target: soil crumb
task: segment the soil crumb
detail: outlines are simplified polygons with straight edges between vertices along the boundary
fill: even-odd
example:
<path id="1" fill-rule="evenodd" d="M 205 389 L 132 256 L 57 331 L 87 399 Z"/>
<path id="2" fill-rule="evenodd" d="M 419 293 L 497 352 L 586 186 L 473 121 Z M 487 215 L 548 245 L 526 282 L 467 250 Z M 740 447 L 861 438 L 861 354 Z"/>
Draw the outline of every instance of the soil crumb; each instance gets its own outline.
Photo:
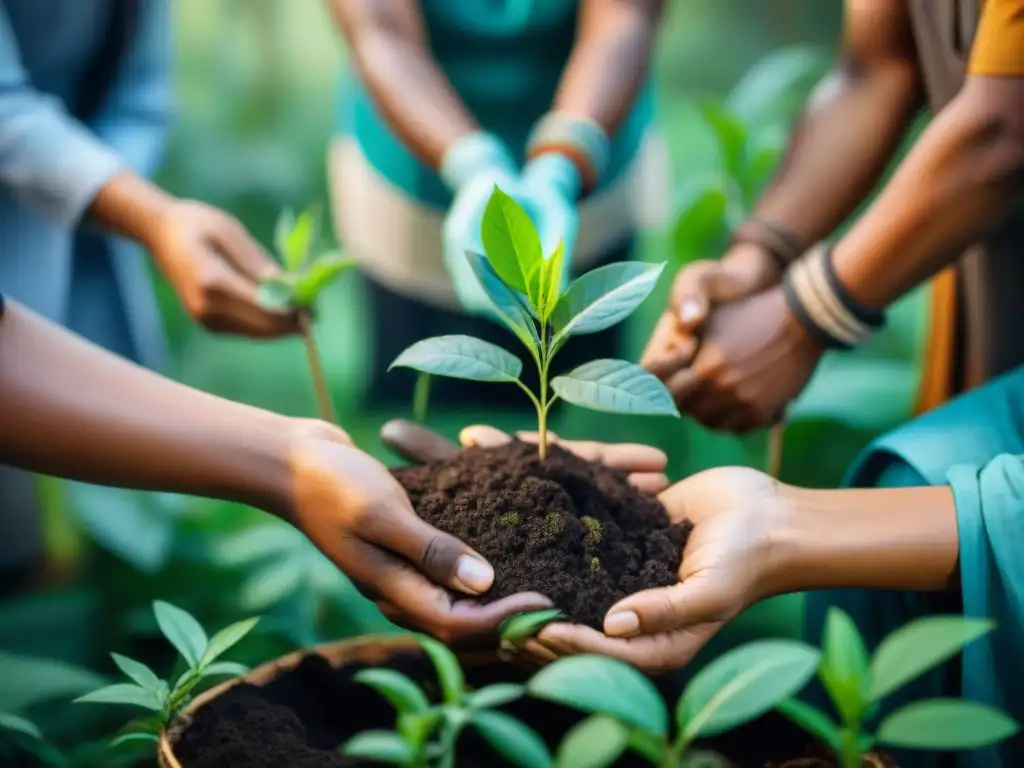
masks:
<path id="1" fill-rule="evenodd" d="M 393 473 L 407 491 L 418 514 L 430 524 L 467 542 L 491 562 L 496 571 L 494 588 L 482 599 L 490 601 L 529 590 L 545 595 L 572 620 L 600 629 L 607 610 L 620 599 L 642 590 L 677 583 L 683 547 L 693 526 L 687 522 L 672 524 L 662 503 L 630 487 L 625 473 L 580 458 L 557 446 L 550 446 L 547 458 L 541 462 L 535 445 L 516 441 L 496 449 L 467 449 L 453 458 L 425 465 L 394 469 Z"/>

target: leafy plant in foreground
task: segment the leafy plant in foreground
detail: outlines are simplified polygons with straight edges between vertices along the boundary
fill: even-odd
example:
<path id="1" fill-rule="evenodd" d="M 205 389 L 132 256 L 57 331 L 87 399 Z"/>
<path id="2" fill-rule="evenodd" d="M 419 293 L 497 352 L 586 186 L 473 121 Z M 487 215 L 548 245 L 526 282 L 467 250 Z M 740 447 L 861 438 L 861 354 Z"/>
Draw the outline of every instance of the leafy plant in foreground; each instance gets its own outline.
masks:
<path id="1" fill-rule="evenodd" d="M 141 662 L 115 653 L 111 654 L 116 665 L 132 682 L 106 686 L 76 699 L 75 703 L 91 703 L 140 707 L 154 713 L 148 718 L 131 723 L 112 741 L 111 746 L 136 742 L 155 742 L 161 729 L 168 725 L 189 702 L 193 691 L 202 680 L 218 676 L 238 676 L 249 671 L 243 664 L 217 660 L 239 642 L 254 628 L 259 619 L 253 618 L 234 623 L 209 638 L 196 619 L 182 609 L 162 601 L 154 601 L 153 608 L 158 625 L 166 638 L 178 650 L 188 668 L 172 685 L 166 680 L 160 679 L 153 670 Z"/>
<path id="2" fill-rule="evenodd" d="M 328 252 L 311 259 L 310 254 L 319 233 L 319 215 L 315 209 L 308 209 L 296 218 L 292 212 L 286 209 L 279 216 L 275 230 L 275 247 L 285 269 L 284 273 L 265 280 L 259 288 L 259 301 L 263 306 L 275 309 L 293 308 L 300 311 L 301 328 L 317 399 L 320 418 L 333 423 L 337 421 L 322 367 L 312 327 L 311 318 L 318 296 L 344 271 L 356 265 L 355 259 L 342 257 L 338 252 Z"/>
<path id="3" fill-rule="evenodd" d="M 795 640 L 760 640 L 735 648 L 706 666 L 688 683 L 675 708 L 675 737 L 670 736 L 669 715 L 663 699 L 649 679 L 629 665 L 615 659 L 592 655 L 573 656 L 558 660 L 535 674 L 526 687 L 527 694 L 586 712 L 591 715 L 571 730 L 562 742 L 555 757 L 556 768 L 605 768 L 614 764 L 625 751 L 631 750 L 659 768 L 677 768 L 692 764 L 691 746 L 696 740 L 715 736 L 764 715 L 782 700 L 797 693 L 812 678 L 820 660 L 819 650 Z"/>
<path id="4" fill-rule="evenodd" d="M 527 349 L 540 374 L 538 394 L 521 382 L 522 362 L 504 349 L 479 339 L 462 335 L 441 336 L 420 341 L 402 352 L 389 368 L 407 367 L 426 374 L 481 381 L 514 383 L 526 393 L 537 410 L 540 457 L 547 456 L 547 413 L 557 398 L 598 411 L 653 415 L 679 415 L 670 393 L 658 379 L 635 364 L 613 359 L 594 360 L 549 381 L 552 361 L 570 336 L 601 332 L 627 318 L 651 292 L 665 266 L 626 261 L 601 267 L 583 275 L 562 292 L 564 253 L 562 244 L 546 259 L 537 230 L 526 211 L 513 199 L 496 187 L 483 216 L 482 237 L 486 256 L 467 251 L 466 256 L 492 306 L 492 311 Z"/>
<path id="5" fill-rule="evenodd" d="M 545 744 L 534 731 L 509 715 L 494 709 L 522 697 L 524 686 L 510 683 L 498 683 L 473 691 L 467 691 L 464 674 L 457 657 L 443 644 L 431 638 L 420 636 L 418 641 L 436 669 L 442 693 L 442 703 L 433 705 L 414 681 L 400 672 L 383 668 L 366 669 L 356 674 L 355 679 L 378 690 L 395 708 L 398 716 L 396 731 L 367 731 L 356 735 L 341 747 L 342 754 L 410 768 L 425 768 L 431 764 L 446 768 L 454 765 L 456 741 L 463 728 L 471 725 L 497 751 L 514 764 L 523 768 L 549 768 L 551 759 Z"/>
<path id="6" fill-rule="evenodd" d="M 883 719 L 873 734 L 864 727 L 874 717 L 885 698 L 956 655 L 966 645 L 990 632 L 994 625 L 990 621 L 951 616 L 926 617 L 910 623 L 888 635 L 870 658 L 861 636 L 849 615 L 835 607 L 826 616 L 821 663 L 818 675 L 841 719 L 838 724 L 822 711 L 797 699 L 787 699 L 777 706 L 782 713 L 834 750 L 843 768 L 860 768 L 863 754 L 876 745 L 900 748 L 943 750 L 975 749 L 1003 741 L 1019 731 L 1018 724 L 1000 711 L 982 703 L 946 698 L 929 699 L 908 704 Z"/>

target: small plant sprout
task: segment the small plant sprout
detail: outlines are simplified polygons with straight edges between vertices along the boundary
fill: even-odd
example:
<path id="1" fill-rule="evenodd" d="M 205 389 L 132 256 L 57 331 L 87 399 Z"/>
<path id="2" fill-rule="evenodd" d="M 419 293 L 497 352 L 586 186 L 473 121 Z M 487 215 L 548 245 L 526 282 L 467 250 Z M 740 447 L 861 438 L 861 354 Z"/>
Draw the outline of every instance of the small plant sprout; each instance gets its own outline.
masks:
<path id="1" fill-rule="evenodd" d="M 263 306 L 273 309 L 298 309 L 307 357 L 316 395 L 320 418 L 333 423 L 337 421 L 322 367 L 312 327 L 311 317 L 320 294 L 343 272 L 356 264 L 354 259 L 342 257 L 338 252 L 327 252 L 312 259 L 311 252 L 319 236 L 320 218 L 317 208 L 310 208 L 296 218 L 290 210 L 284 210 L 279 217 L 275 229 L 275 247 L 285 272 L 264 280 L 260 287 L 258 299 Z"/>
<path id="2" fill-rule="evenodd" d="M 539 373 L 539 390 L 536 394 L 520 380 L 522 360 L 493 344 L 465 335 L 442 336 L 419 341 L 400 354 L 390 366 L 410 368 L 426 374 L 481 381 L 514 383 L 524 391 L 537 410 L 540 457 L 547 456 L 547 414 L 557 398 L 598 411 L 652 415 L 679 415 L 670 393 L 656 377 L 634 364 L 619 360 L 605 359 L 589 362 L 566 374 L 550 379 L 552 361 L 570 336 L 594 333 L 610 328 L 629 316 L 651 292 L 665 266 L 628 261 L 604 266 L 582 276 L 563 292 L 562 279 L 564 252 L 561 245 L 546 259 L 536 228 L 524 209 L 496 186 L 482 220 L 482 238 L 486 256 L 471 252 L 465 254 L 491 305 L 491 311 L 526 348 Z"/>
<path id="3" fill-rule="evenodd" d="M 600 522 L 594 518 L 589 516 L 582 516 L 581 521 L 587 529 L 585 541 L 590 544 L 596 544 L 600 542 L 602 538 L 602 530 Z"/>
<path id="4" fill-rule="evenodd" d="M 731 650 L 702 669 L 685 688 L 675 708 L 675 736 L 670 735 L 669 714 L 663 700 L 651 681 L 631 666 L 611 658 L 592 655 L 573 656 L 557 660 L 534 675 L 526 686 L 527 694 L 591 714 L 566 735 L 555 756 L 555 768 L 604 768 L 615 764 L 623 753 L 631 750 L 658 768 L 679 768 L 692 764 L 695 754 L 691 748 L 696 740 L 715 736 L 760 717 L 784 699 L 797 693 L 813 677 L 821 656 L 815 648 L 796 640 L 759 640 Z"/>
<path id="5" fill-rule="evenodd" d="M 500 515 L 499 522 L 508 526 L 513 526 L 519 524 L 520 520 L 519 514 L 514 511 Z"/>
<path id="6" fill-rule="evenodd" d="M 842 768 L 860 768 L 863 755 L 875 746 L 937 750 L 969 750 L 998 743 L 1018 733 L 1019 725 L 999 710 L 977 702 L 940 698 L 910 703 L 884 718 L 873 734 L 864 728 L 877 714 L 881 703 L 894 692 L 957 655 L 966 645 L 990 632 L 994 626 L 990 621 L 951 616 L 926 617 L 910 623 L 888 635 L 870 658 L 861 636 L 849 615 L 835 607 L 826 616 L 822 655 L 818 676 L 839 716 L 839 723 L 817 708 L 796 699 L 786 699 L 778 704 L 779 711 L 833 750 Z"/>
<path id="7" fill-rule="evenodd" d="M 426 694 L 407 675 L 385 668 L 366 669 L 356 674 L 356 680 L 377 690 L 395 707 L 397 714 L 397 731 L 367 731 L 354 736 L 341 747 L 341 752 L 348 756 L 411 768 L 434 766 L 449 768 L 455 764 L 455 747 L 460 732 L 466 727 L 473 727 L 499 753 L 519 768 L 549 768 L 552 760 L 544 742 L 533 730 L 497 708 L 519 699 L 524 693 L 524 686 L 508 683 L 498 683 L 473 691 L 467 690 L 463 672 L 456 656 L 443 644 L 431 638 L 419 636 L 418 641 L 437 671 L 442 695 L 441 704 L 431 704 Z"/>
<path id="8" fill-rule="evenodd" d="M 258 622 L 258 618 L 247 619 L 228 626 L 209 638 L 195 618 L 183 610 L 166 602 L 155 601 L 153 608 L 159 628 L 168 641 L 176 648 L 188 668 L 173 684 L 158 677 L 154 671 L 141 662 L 116 654 L 111 654 L 116 665 L 133 682 L 110 685 L 75 699 L 76 703 L 87 703 L 136 706 L 154 713 L 145 719 L 129 723 L 112 742 L 111 746 L 139 742 L 155 742 L 161 729 L 168 725 L 189 702 L 193 691 L 202 680 L 215 677 L 244 675 L 248 670 L 245 666 L 234 662 L 219 660 L 221 656 L 244 638 Z"/>

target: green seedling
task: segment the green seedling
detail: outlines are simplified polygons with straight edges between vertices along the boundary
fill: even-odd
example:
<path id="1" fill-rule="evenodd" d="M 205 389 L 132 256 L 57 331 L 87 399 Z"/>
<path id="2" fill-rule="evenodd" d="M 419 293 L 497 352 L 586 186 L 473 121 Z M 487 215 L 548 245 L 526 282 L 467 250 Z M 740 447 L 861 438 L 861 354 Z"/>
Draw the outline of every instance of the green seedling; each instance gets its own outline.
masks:
<path id="1" fill-rule="evenodd" d="M 596 557 L 592 557 L 589 563 L 591 572 L 599 572 L 601 569 L 600 558 Z"/>
<path id="2" fill-rule="evenodd" d="M 627 318 L 652 291 L 665 266 L 628 261 L 604 266 L 584 275 L 562 292 L 564 251 L 561 245 L 546 259 L 537 230 L 525 209 L 496 186 L 482 219 L 482 238 L 486 256 L 467 251 L 466 256 L 491 305 L 491 311 L 527 349 L 540 374 L 537 394 L 520 381 L 523 361 L 494 344 L 464 335 L 441 336 L 420 341 L 402 352 L 390 366 L 410 368 L 426 374 L 481 381 L 513 383 L 523 390 L 537 409 L 540 457 L 547 456 L 547 415 L 554 402 L 559 399 L 599 411 L 636 414 L 680 416 L 670 393 L 656 377 L 631 362 L 607 359 L 589 362 L 566 374 L 550 379 L 551 363 L 570 336 L 601 332 Z"/>
<path id="3" fill-rule="evenodd" d="M 497 708 L 519 699 L 524 693 L 524 686 L 510 683 L 498 683 L 473 691 L 467 689 L 464 674 L 457 657 L 443 643 L 421 635 L 417 640 L 437 670 L 443 700 L 435 705 L 413 680 L 398 671 L 382 668 L 367 669 L 356 674 L 356 680 L 377 690 L 395 707 L 397 715 L 396 731 L 367 731 L 354 736 L 341 747 L 341 752 L 348 756 L 410 768 L 451 768 L 455 763 L 456 741 L 465 727 L 473 727 L 499 753 L 513 764 L 522 768 L 549 768 L 552 760 L 543 740 L 531 729 Z"/>
<path id="4" fill-rule="evenodd" d="M 600 522 L 594 518 L 589 516 L 582 516 L 581 521 L 587 529 L 585 540 L 588 544 L 596 544 L 600 542 L 602 538 L 602 531 Z"/>
<path id="5" fill-rule="evenodd" d="M 275 248 L 284 268 L 284 272 L 262 281 L 258 295 L 259 304 L 271 309 L 291 309 L 298 310 L 310 371 L 314 385 L 320 418 L 333 423 L 337 421 L 313 332 L 311 318 L 320 294 L 343 272 L 355 266 L 355 260 L 333 251 L 314 257 L 310 255 L 319 235 L 320 219 L 317 209 L 311 207 L 296 218 L 290 210 L 284 210 L 279 217 L 275 229 Z"/>
<path id="6" fill-rule="evenodd" d="M 796 699 L 786 699 L 777 706 L 784 715 L 827 745 L 837 756 L 842 768 L 860 768 L 863 755 L 875 746 L 937 750 L 963 750 L 980 748 L 1000 742 L 1018 733 L 1019 725 L 999 710 L 980 703 L 947 698 L 930 699 L 908 704 L 882 719 L 874 733 L 866 729 L 887 697 L 955 656 L 971 642 L 989 633 L 995 627 L 991 622 L 954 616 L 936 616 L 919 619 L 887 635 L 870 658 L 861 635 L 849 615 L 835 607 L 826 616 L 822 653 L 818 676 L 839 716 L 839 723 L 817 708 Z"/>
<path id="7" fill-rule="evenodd" d="M 681 768 L 694 764 L 697 753 L 691 748 L 695 741 L 721 734 L 764 715 L 784 699 L 797 693 L 813 676 L 820 660 L 819 650 L 795 640 L 764 640 L 746 644 L 721 656 L 699 672 L 682 693 L 675 708 L 675 736 L 670 734 L 668 709 L 653 683 L 634 668 L 613 658 L 586 654 L 560 659 L 536 673 L 526 685 L 527 694 L 586 712 L 590 715 L 567 734 L 555 755 L 555 768 L 604 768 L 615 764 L 624 752 L 631 750 L 658 768 Z"/>
<path id="8" fill-rule="evenodd" d="M 177 650 L 188 667 L 173 684 L 158 677 L 155 672 L 142 662 L 117 654 L 111 654 L 116 665 L 132 682 L 107 686 L 78 698 L 75 702 L 139 707 L 153 713 L 145 719 L 132 722 L 120 732 L 110 745 L 157 741 L 159 732 L 171 722 L 190 701 L 192 694 L 201 681 L 216 677 L 232 677 L 244 674 L 249 670 L 245 666 L 234 662 L 219 660 L 221 656 L 244 638 L 258 622 L 258 618 L 247 619 L 228 626 L 209 638 L 196 619 L 182 609 L 162 601 L 154 601 L 153 608 L 157 623 L 164 636 Z"/>
<path id="9" fill-rule="evenodd" d="M 511 526 L 519 524 L 520 520 L 519 514 L 513 511 L 502 515 L 499 518 L 499 522 L 507 526 Z"/>

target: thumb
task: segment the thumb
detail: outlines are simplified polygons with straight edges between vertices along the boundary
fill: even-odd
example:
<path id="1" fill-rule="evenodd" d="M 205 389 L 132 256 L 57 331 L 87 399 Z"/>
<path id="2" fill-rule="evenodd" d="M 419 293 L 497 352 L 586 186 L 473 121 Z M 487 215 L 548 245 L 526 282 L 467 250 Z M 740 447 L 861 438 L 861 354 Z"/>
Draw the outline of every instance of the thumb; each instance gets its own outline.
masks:
<path id="1" fill-rule="evenodd" d="M 746 296 L 756 289 L 750 278 L 742 272 L 726 267 L 721 261 L 695 261 L 682 270 L 677 277 L 672 290 L 672 305 L 683 330 L 693 332 L 704 322 L 712 305 L 736 300 Z"/>
<path id="2" fill-rule="evenodd" d="M 460 433 L 459 442 L 466 448 L 476 447 L 481 448 L 496 448 L 511 442 L 513 438 L 508 434 L 494 427 L 486 425 L 473 425 L 465 427 Z"/>
<path id="3" fill-rule="evenodd" d="M 699 576 L 693 576 L 677 584 L 667 587 L 639 592 L 615 604 L 608 612 L 604 621 L 604 632 L 611 637 L 624 637 L 662 633 L 707 623 L 720 621 L 734 613 L 728 593 L 713 581 Z"/>

